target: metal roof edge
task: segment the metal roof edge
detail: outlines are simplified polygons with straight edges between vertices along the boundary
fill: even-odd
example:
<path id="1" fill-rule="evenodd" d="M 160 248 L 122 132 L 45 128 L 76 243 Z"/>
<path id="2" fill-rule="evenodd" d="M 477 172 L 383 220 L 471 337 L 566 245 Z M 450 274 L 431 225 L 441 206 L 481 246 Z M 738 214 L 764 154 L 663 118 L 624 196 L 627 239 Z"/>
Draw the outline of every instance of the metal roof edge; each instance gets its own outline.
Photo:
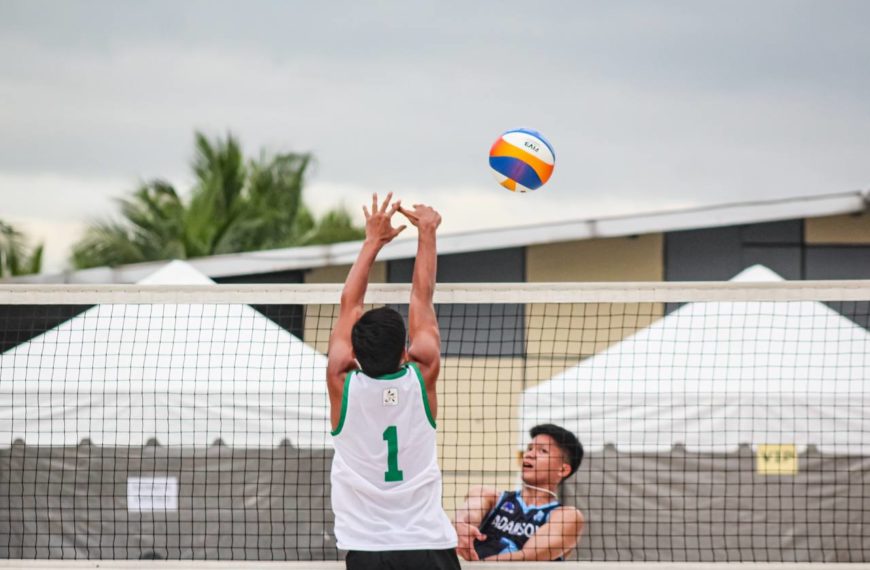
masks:
<path id="1" fill-rule="evenodd" d="M 866 211 L 870 202 L 870 191 L 855 190 L 850 192 L 715 205 L 667 211 L 508 227 L 443 234 L 439 237 L 438 254 L 463 253 L 587 239 L 620 237 L 663 232 L 719 227 L 731 225 L 779 221 L 788 219 L 846 214 Z M 185 260 L 199 271 L 212 278 L 309 269 L 354 263 L 362 241 L 309 246 L 210 256 Z M 162 267 L 167 260 L 114 267 L 103 267 L 52 274 L 42 274 L 3 279 L 1 283 L 133 283 Z M 381 261 L 413 258 L 416 253 L 416 239 L 406 238 L 388 244 L 377 257 Z"/>

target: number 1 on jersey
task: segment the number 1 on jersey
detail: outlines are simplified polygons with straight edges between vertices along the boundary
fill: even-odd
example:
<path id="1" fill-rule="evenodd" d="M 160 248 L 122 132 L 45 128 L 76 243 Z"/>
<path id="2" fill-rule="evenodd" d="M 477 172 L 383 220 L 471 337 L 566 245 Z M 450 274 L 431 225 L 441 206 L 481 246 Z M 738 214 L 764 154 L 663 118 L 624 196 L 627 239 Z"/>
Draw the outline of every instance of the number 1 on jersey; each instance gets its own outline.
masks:
<path id="1" fill-rule="evenodd" d="M 397 429 L 394 425 L 388 427 L 383 434 L 383 440 L 387 441 L 388 455 L 387 461 L 388 469 L 384 475 L 386 482 L 397 482 L 403 480 L 403 472 L 398 467 L 398 440 Z"/>

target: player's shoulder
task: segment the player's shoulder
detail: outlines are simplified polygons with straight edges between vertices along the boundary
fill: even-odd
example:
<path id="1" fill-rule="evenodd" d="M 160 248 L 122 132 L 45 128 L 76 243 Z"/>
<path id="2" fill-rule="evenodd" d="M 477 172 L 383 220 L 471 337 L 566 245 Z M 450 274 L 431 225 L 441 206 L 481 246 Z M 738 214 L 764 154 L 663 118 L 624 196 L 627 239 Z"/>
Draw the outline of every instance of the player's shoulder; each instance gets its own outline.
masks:
<path id="1" fill-rule="evenodd" d="M 549 521 L 558 520 L 564 523 L 567 522 L 578 524 L 583 524 L 585 521 L 583 514 L 579 509 L 569 505 L 563 505 L 554 509 L 550 515 Z"/>
<path id="2" fill-rule="evenodd" d="M 403 366 L 403 368 L 411 371 L 417 376 L 425 380 L 425 373 L 427 365 L 416 360 L 408 360 Z"/>
<path id="3" fill-rule="evenodd" d="M 502 492 L 497 490 L 496 488 L 482 485 L 470 487 L 466 497 L 471 498 L 478 498 L 495 501 L 502 495 Z"/>

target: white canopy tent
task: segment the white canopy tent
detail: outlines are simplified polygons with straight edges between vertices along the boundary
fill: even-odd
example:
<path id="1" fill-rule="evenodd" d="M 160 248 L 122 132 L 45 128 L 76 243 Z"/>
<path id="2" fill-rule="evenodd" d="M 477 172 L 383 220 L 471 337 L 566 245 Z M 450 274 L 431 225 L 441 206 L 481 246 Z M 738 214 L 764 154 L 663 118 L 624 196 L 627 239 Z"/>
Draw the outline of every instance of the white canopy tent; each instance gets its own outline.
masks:
<path id="1" fill-rule="evenodd" d="M 139 446 L 154 438 L 163 446 L 206 446 L 220 438 L 227 445 L 246 448 L 273 447 L 286 439 L 298 448 L 330 448 L 328 402 L 325 381 L 326 358 L 248 305 L 97 305 L 53 329 L 0 355 L 0 445 L 7 446 L 19 438 L 29 445 L 52 446 L 74 445 L 87 438 L 97 446 Z M 139 283 L 146 284 L 205 284 L 213 282 L 186 263 L 174 261 Z"/>
<path id="2" fill-rule="evenodd" d="M 588 450 L 599 451 L 609 443 L 624 452 L 667 452 L 677 443 L 694 452 L 731 452 L 742 444 L 796 444 L 799 450 L 812 443 L 823 453 L 870 455 L 870 333 L 820 302 L 699 302 L 685 305 L 646 328 L 531 389 L 521 397 L 521 427 L 524 441 L 530 427 L 550 421 L 575 432 Z M 774 281 L 782 278 L 763 266 L 753 266 L 733 279 L 747 281 Z"/>

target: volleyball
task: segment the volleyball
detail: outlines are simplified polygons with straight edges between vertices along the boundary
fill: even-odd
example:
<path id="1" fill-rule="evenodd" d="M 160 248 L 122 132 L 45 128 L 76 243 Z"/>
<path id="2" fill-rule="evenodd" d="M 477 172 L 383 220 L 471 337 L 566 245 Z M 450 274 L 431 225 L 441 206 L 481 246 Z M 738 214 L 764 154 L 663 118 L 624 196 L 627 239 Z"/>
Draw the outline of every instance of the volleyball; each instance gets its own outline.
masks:
<path id="1" fill-rule="evenodd" d="M 489 158 L 490 167 L 498 182 L 504 187 L 515 192 L 525 192 L 538 189 L 548 181 L 554 169 L 555 154 L 551 145 L 539 132 L 528 129 L 515 129 L 503 133 L 491 147 Z"/>

